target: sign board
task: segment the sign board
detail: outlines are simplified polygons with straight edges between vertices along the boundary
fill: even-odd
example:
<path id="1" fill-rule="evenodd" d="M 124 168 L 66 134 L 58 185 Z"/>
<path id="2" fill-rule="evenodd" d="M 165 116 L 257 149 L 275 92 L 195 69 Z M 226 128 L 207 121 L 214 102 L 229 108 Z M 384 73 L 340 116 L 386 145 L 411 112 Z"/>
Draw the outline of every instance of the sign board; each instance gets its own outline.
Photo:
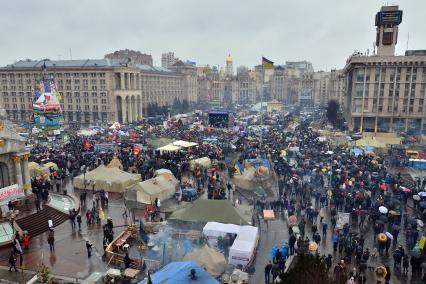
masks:
<path id="1" fill-rule="evenodd" d="M 339 212 L 336 224 L 336 228 L 339 229 L 343 229 L 344 224 L 348 224 L 349 226 L 350 214 L 351 213 L 343 213 Z"/>
<path id="2" fill-rule="evenodd" d="M 6 204 L 10 201 L 15 200 L 19 198 L 25 197 L 24 190 L 21 188 L 16 184 L 9 186 L 0 189 L 0 205 L 2 205 Z"/>

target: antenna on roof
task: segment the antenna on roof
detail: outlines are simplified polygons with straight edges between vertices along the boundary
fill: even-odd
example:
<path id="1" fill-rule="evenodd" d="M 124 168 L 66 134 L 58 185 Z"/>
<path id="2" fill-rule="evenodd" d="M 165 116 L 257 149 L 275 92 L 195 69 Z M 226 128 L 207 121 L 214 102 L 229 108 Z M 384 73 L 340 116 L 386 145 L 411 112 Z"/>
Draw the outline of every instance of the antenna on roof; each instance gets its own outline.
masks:
<path id="1" fill-rule="evenodd" d="M 410 49 L 409 48 L 409 31 L 407 37 L 406 50 Z"/>
<path id="2" fill-rule="evenodd" d="M 70 55 L 70 60 L 72 60 L 72 49 L 70 47 L 69 51 Z"/>

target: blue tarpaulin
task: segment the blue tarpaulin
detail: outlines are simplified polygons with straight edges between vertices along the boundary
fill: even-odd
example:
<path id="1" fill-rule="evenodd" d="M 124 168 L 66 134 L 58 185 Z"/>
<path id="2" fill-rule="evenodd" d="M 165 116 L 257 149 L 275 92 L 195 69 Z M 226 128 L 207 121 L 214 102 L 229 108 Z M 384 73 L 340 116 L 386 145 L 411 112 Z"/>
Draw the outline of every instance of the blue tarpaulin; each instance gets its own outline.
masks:
<path id="1" fill-rule="evenodd" d="M 263 166 L 269 168 L 270 166 L 270 164 L 268 160 L 266 159 L 248 159 L 248 161 L 251 165 L 256 167 Z"/>
<path id="2" fill-rule="evenodd" d="M 185 284 L 189 283 L 194 284 L 219 284 L 219 282 L 200 266 L 196 262 L 192 261 L 186 262 L 174 262 L 170 263 L 154 274 L 150 276 L 153 284 Z M 195 269 L 197 278 L 196 280 L 191 280 L 189 276 L 191 269 Z M 146 280 L 143 281 L 138 284 L 147 284 Z"/>

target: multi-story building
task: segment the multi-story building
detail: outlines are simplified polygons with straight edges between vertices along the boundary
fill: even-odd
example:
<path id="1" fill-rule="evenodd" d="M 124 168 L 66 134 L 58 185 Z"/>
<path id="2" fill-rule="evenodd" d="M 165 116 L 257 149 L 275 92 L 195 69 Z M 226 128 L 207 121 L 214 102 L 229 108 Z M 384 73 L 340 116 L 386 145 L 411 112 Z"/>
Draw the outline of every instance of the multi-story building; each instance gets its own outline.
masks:
<path id="1" fill-rule="evenodd" d="M 343 70 L 339 70 L 333 69 L 330 73 L 329 84 L 327 101 L 333 100 L 337 101 L 342 108 L 344 108 L 345 98 L 346 78 L 343 72 Z"/>
<path id="2" fill-rule="evenodd" d="M 186 64 L 179 60 L 173 65 L 168 68 L 173 71 L 182 75 L 183 77 L 183 93 L 188 103 L 192 104 L 197 103 L 198 99 L 198 90 L 197 75 L 197 71 L 196 67 L 191 64 Z"/>
<path id="3" fill-rule="evenodd" d="M 357 131 L 402 132 L 414 135 L 426 134 L 425 98 L 426 94 L 426 53 L 421 51 L 407 51 L 405 56 L 395 56 L 394 52 L 397 39 L 398 26 L 401 22 L 402 16 L 402 11 L 398 10 L 398 6 L 388 6 L 383 8 L 376 15 L 377 36 L 376 43 L 378 47 L 377 55 L 367 56 L 358 53 L 353 55 L 347 60 L 344 72 L 347 81 L 345 106 L 348 114 L 347 120 L 349 128 Z"/>
<path id="4" fill-rule="evenodd" d="M 271 79 L 271 93 L 272 99 L 282 102 L 287 102 L 286 90 L 285 79 L 285 69 L 283 66 L 279 66 L 274 68 L 274 73 Z"/>
<path id="5" fill-rule="evenodd" d="M 160 67 L 154 67 L 147 65 L 135 65 L 127 60 L 109 59 L 100 59 L 96 60 L 75 60 L 53 61 L 49 60 L 33 61 L 29 60 L 16 62 L 0 69 L 0 89 L 1 95 L 0 106 L 6 110 L 9 119 L 16 121 L 30 121 L 32 113 L 33 91 L 36 81 L 42 79 L 42 68 L 46 65 L 47 75 L 53 78 L 62 99 L 61 104 L 65 124 L 74 122 L 86 124 L 103 123 L 117 121 L 126 123 L 140 120 L 147 107 L 151 103 L 161 106 L 171 105 L 176 97 L 181 101 L 191 99 L 197 100 L 197 88 L 192 75 L 189 86 L 188 82 L 188 76 L 179 71 L 175 71 Z"/>
<path id="6" fill-rule="evenodd" d="M 134 65 L 146 65 L 153 66 L 153 60 L 151 55 L 142 53 L 140 51 L 136 51 L 127 49 L 123 50 L 116 51 L 112 53 L 107 54 L 103 57 L 106 59 L 112 59 L 119 60 L 123 62 L 126 62 L 126 60 Z"/>
<path id="7" fill-rule="evenodd" d="M 162 56 L 161 63 L 161 67 L 166 68 L 167 68 L 174 65 L 175 63 L 179 61 L 179 58 L 177 58 L 174 56 L 174 52 L 166 52 L 168 53 L 163 53 Z"/>

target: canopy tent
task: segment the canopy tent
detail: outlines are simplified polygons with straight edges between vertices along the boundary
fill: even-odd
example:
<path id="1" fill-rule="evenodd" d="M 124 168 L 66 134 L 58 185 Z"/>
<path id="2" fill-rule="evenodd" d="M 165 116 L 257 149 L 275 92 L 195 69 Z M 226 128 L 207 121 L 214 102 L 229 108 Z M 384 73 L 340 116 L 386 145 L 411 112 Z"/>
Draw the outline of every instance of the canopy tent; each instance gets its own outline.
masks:
<path id="1" fill-rule="evenodd" d="M 216 246 L 217 244 L 217 240 L 219 236 L 223 237 L 228 233 L 234 234 L 238 234 L 240 231 L 240 226 L 238 225 L 231 224 L 227 224 L 216 222 L 209 222 L 204 226 L 203 230 L 203 234 L 207 237 L 209 243 Z"/>
<path id="2" fill-rule="evenodd" d="M 155 175 L 159 175 L 167 173 L 168 174 L 172 174 L 172 172 L 170 170 L 166 169 L 159 169 L 155 171 Z"/>
<path id="3" fill-rule="evenodd" d="M 177 183 L 174 183 L 168 180 L 166 176 L 161 175 L 138 183 L 126 194 L 126 199 L 136 200 L 137 202 L 145 204 L 151 204 L 155 201 L 156 197 L 162 201 L 169 199 L 175 194 L 176 188 Z M 135 198 L 134 192 L 136 192 L 136 196 Z"/>
<path id="4" fill-rule="evenodd" d="M 154 148 L 159 148 L 167 145 L 171 143 L 172 143 L 172 139 L 166 138 L 159 138 L 157 139 L 153 139 L 148 141 L 148 145 Z"/>
<path id="5" fill-rule="evenodd" d="M 32 177 L 42 176 L 45 175 L 49 175 L 49 169 L 42 166 L 34 162 L 29 162 L 28 165 L 29 170 L 31 178 Z"/>
<path id="6" fill-rule="evenodd" d="M 114 155 L 114 157 L 111 161 L 107 166 L 107 168 L 119 168 L 121 171 L 123 168 L 122 164 L 116 155 L 115 157 Z"/>
<path id="7" fill-rule="evenodd" d="M 98 133 L 98 131 L 91 129 L 84 129 L 80 130 L 77 134 L 79 136 L 92 136 Z"/>
<path id="8" fill-rule="evenodd" d="M 161 152 L 159 153 L 168 152 L 175 152 L 181 150 L 181 147 L 177 146 L 174 146 L 173 144 L 169 144 L 164 146 L 156 149 L 159 151 Z"/>
<path id="9" fill-rule="evenodd" d="M 110 168 L 101 165 L 95 169 L 85 174 L 86 183 L 91 183 L 95 182 L 95 190 L 103 190 L 111 192 L 123 192 L 130 188 L 142 179 L 139 174 L 131 174 L 123 171 L 116 167 Z M 74 179 L 74 187 L 81 189 L 85 188 L 84 187 L 84 176 L 85 175 L 81 174 Z"/>
<path id="10" fill-rule="evenodd" d="M 240 226 L 240 231 L 235 239 L 233 244 L 230 249 L 229 254 L 229 263 L 235 265 L 240 264 L 244 266 L 248 264 L 253 258 L 257 244 L 258 238 L 258 228 L 251 226 Z"/>
<path id="11" fill-rule="evenodd" d="M 209 245 L 205 245 L 201 248 L 193 251 L 186 254 L 183 259 L 185 261 L 195 261 L 201 266 L 206 269 L 208 273 L 214 277 L 218 277 L 224 273 L 227 266 L 227 263 L 224 255 L 215 249 L 208 246 Z"/>
<path id="12" fill-rule="evenodd" d="M 181 284 L 185 283 L 198 284 L 219 284 L 219 282 L 215 279 L 206 271 L 195 262 L 193 261 L 187 261 L 183 262 L 174 262 L 170 263 L 152 275 L 151 276 L 152 283 L 159 284 Z M 191 280 L 189 276 L 192 268 L 195 270 L 197 278 L 195 280 Z M 148 284 L 146 279 L 138 283 L 141 284 Z"/>
<path id="13" fill-rule="evenodd" d="M 180 140 L 177 141 L 175 141 L 172 143 L 175 147 L 176 146 L 184 148 L 187 148 L 199 145 L 197 143 L 191 142 Z"/>
<path id="14" fill-rule="evenodd" d="M 212 163 L 211 164 L 211 160 L 207 157 L 202 157 L 202 158 L 191 160 L 190 161 L 190 169 L 193 170 L 194 170 L 195 166 L 198 165 L 203 168 L 210 168 Z"/>
<path id="15" fill-rule="evenodd" d="M 186 207 L 174 211 L 169 218 L 169 220 L 173 220 L 189 222 L 205 223 L 213 221 L 230 224 L 241 224 L 245 225 L 249 224 L 241 215 L 232 205 L 228 200 L 214 200 L 198 199 L 193 203 Z"/>

